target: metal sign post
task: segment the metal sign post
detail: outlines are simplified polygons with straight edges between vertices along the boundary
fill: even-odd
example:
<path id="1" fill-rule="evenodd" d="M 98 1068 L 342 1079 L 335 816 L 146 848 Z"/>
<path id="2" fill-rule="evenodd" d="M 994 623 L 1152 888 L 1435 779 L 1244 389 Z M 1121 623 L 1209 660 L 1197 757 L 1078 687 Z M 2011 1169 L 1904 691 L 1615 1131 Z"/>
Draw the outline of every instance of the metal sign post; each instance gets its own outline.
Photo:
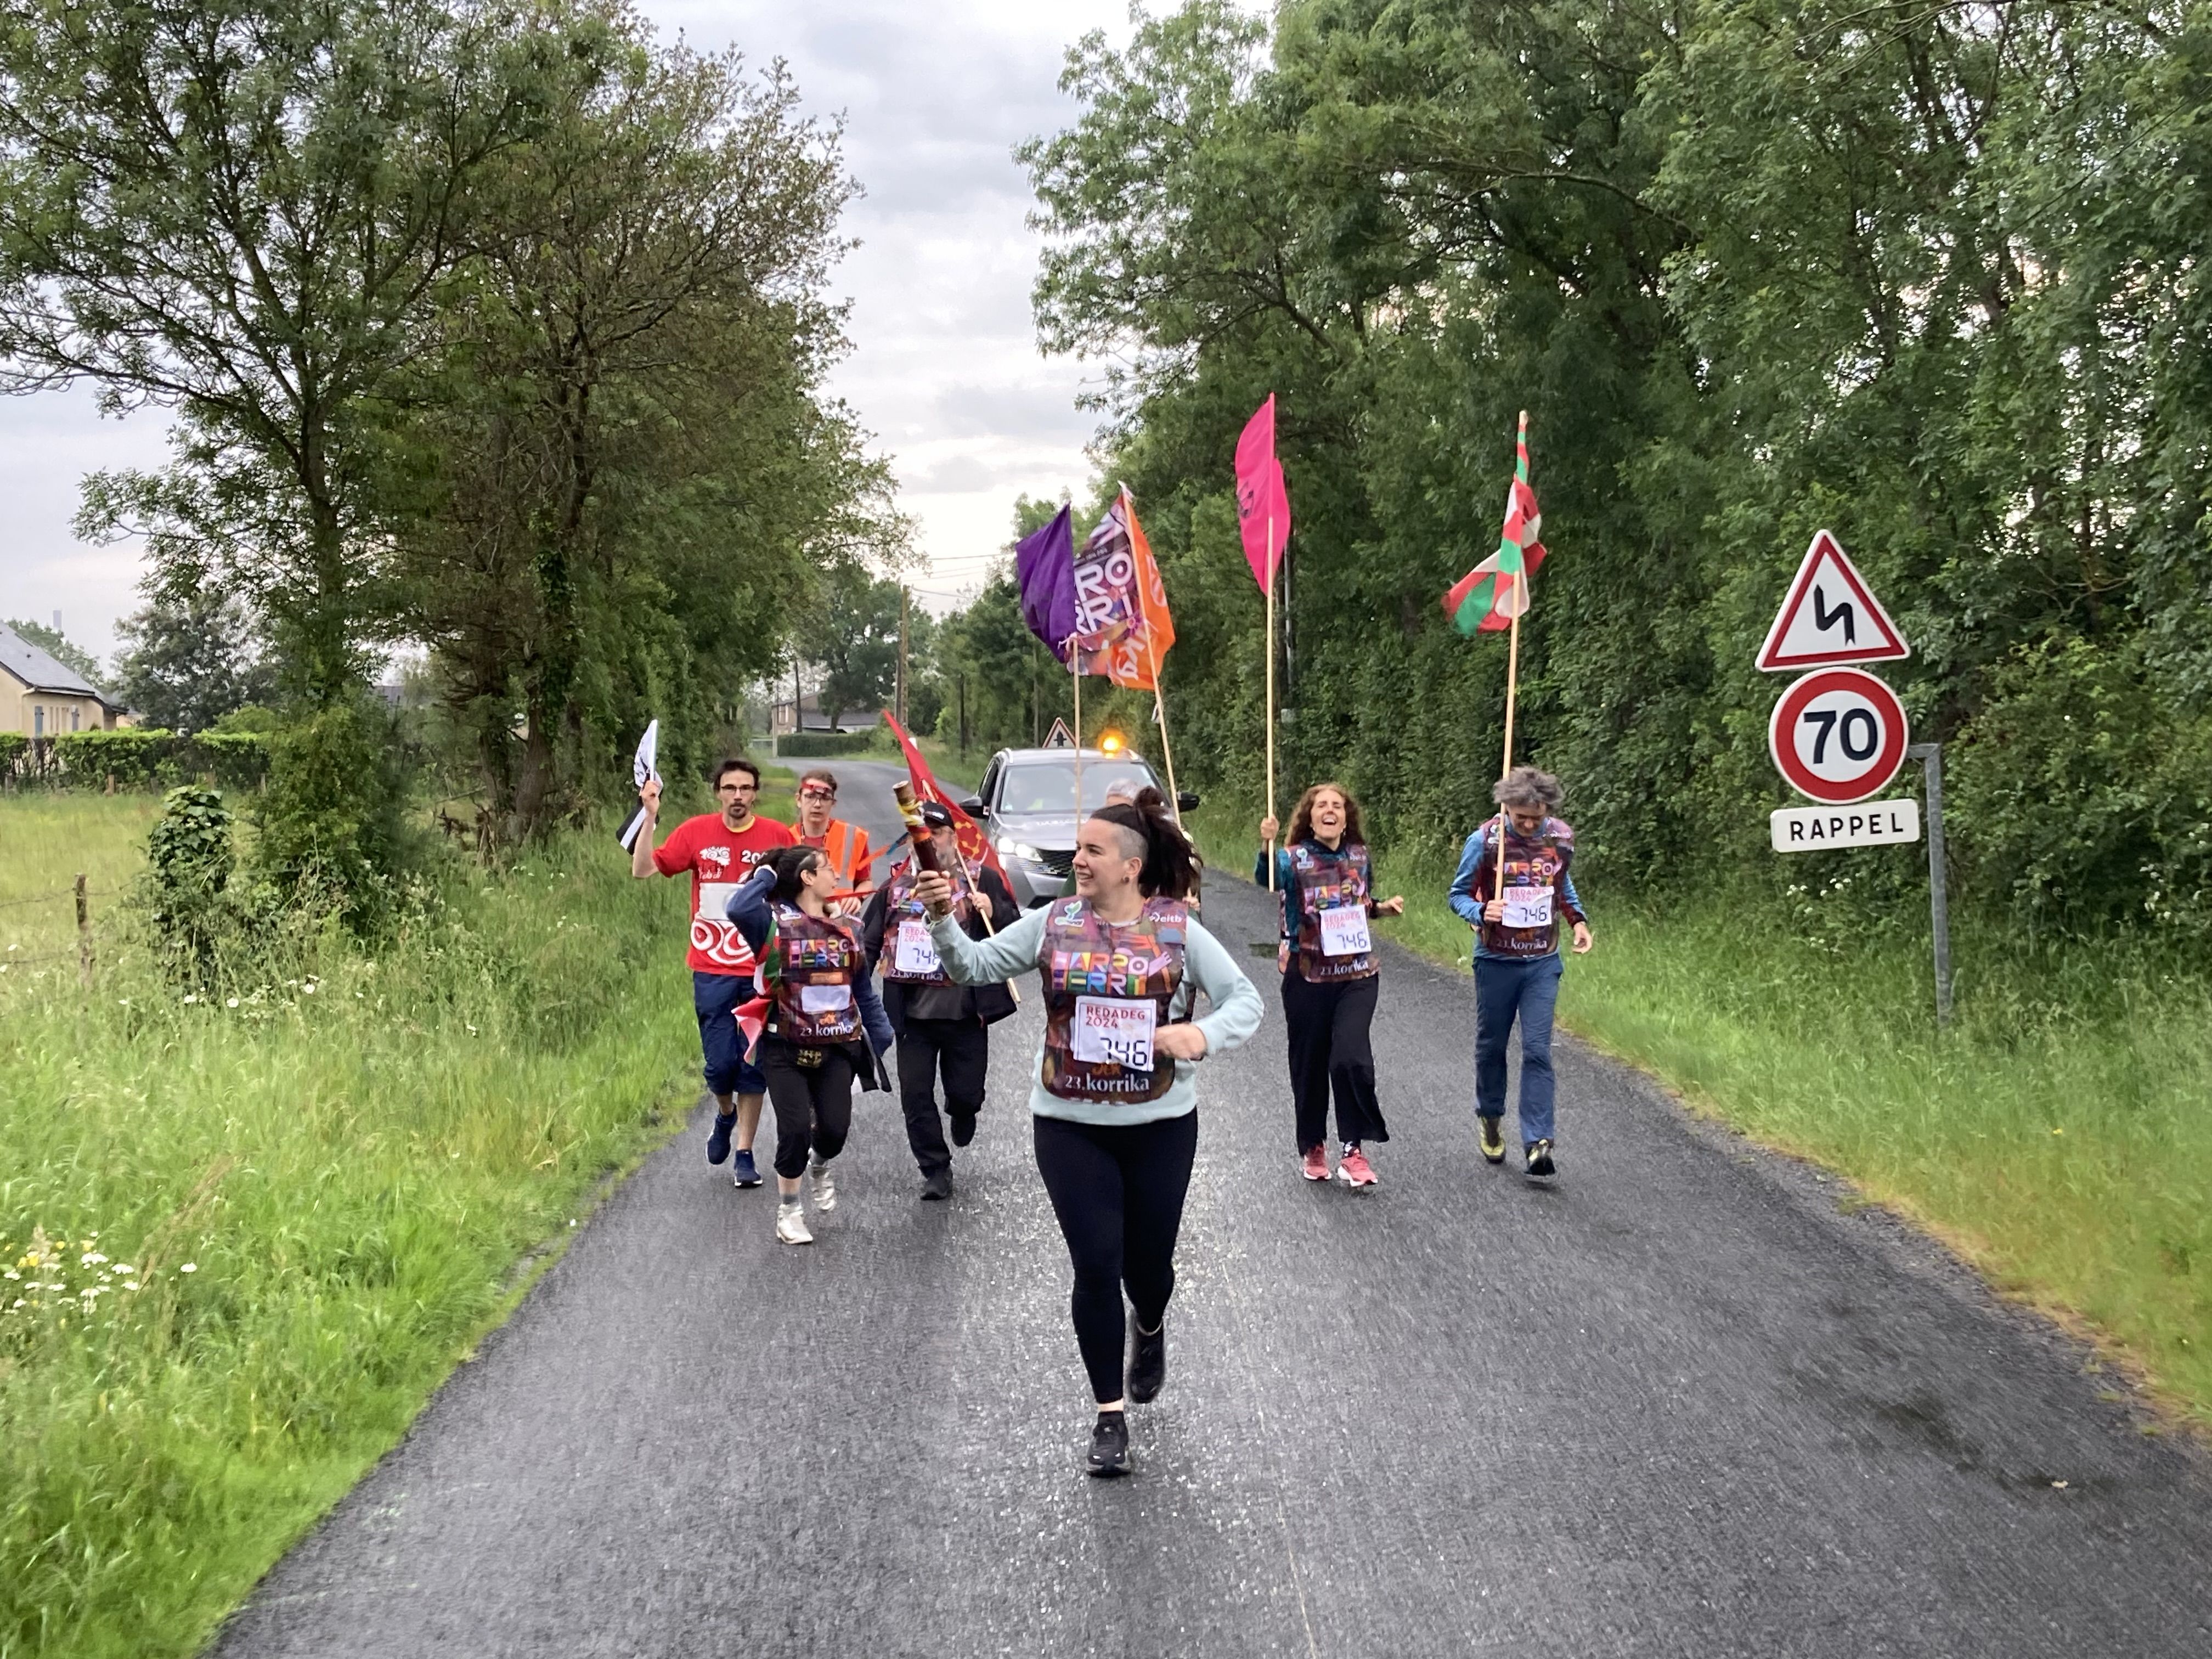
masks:
<path id="1" fill-rule="evenodd" d="M 1953 988 L 1948 916 L 1942 796 L 1942 744 L 1932 743 L 1911 745 L 1907 755 L 1923 763 L 1936 1016 L 1939 1027 L 1948 1026 L 1953 1011 Z"/>

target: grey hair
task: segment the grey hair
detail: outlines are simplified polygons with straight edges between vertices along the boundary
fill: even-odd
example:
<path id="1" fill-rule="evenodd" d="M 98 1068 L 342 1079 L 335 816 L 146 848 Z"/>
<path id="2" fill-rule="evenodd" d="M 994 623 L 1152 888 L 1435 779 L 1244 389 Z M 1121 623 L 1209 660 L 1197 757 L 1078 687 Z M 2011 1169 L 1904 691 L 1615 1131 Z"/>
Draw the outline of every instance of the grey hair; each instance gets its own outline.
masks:
<path id="1" fill-rule="evenodd" d="M 1555 811 L 1564 802 L 1564 789 L 1558 777 L 1532 766 L 1522 765 L 1514 768 L 1494 787 L 1493 798 L 1498 805 L 1509 807 L 1538 807 Z"/>

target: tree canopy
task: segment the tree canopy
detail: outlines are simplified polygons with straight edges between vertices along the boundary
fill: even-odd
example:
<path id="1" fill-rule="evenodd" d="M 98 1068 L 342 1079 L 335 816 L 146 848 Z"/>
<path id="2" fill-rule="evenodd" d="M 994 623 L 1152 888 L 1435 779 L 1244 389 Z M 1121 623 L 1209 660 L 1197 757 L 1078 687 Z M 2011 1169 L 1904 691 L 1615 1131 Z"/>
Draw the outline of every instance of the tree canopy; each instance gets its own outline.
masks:
<path id="1" fill-rule="evenodd" d="M 1565 774 L 1589 852 L 1619 878 L 1680 879 L 1683 859 L 1765 871 L 1764 809 L 1785 800 L 1764 751 L 1772 683 L 1752 668 L 1757 644 L 1814 528 L 1836 531 L 1915 645 L 1896 677 L 1918 728 L 1950 754 L 1954 847 L 1973 890 L 2067 927 L 2153 915 L 2212 928 L 2212 725 L 2204 616 L 2212 589 L 2205 187 L 2212 9 L 2201 5 L 1566 0 L 1536 7 L 1452 0 L 1286 0 L 1270 28 L 1218 0 L 1141 21 L 1126 50 L 1091 35 L 1071 51 L 1062 84 L 1083 106 L 1072 126 L 1024 147 L 1048 241 L 1035 296 L 1046 348 L 1106 358 L 1109 471 L 1132 487 L 1164 567 L 1182 641 L 1166 665 L 1171 705 L 1209 711 L 1176 729 L 1187 778 L 1257 793 L 1261 608 L 1238 547 L 1229 461 L 1241 422 L 1272 390 L 1297 527 L 1289 551 L 1286 753 L 1292 776 L 1344 775 L 1401 840 L 1443 847 L 1483 815 L 1498 761 L 1504 649 L 1451 633 L 1438 599 L 1496 541 L 1517 410 L 1527 408 L 1548 547 L 1522 643 L 1522 755 Z"/>

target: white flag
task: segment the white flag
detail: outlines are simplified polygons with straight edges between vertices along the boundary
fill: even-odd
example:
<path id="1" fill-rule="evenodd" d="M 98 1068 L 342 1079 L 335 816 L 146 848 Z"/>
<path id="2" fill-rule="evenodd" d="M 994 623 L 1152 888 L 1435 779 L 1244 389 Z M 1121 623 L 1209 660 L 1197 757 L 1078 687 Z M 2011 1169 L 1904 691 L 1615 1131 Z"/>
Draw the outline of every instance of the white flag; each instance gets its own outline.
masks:
<path id="1" fill-rule="evenodd" d="M 658 720 L 650 721 L 635 750 L 633 770 L 635 784 L 641 790 L 647 781 L 660 782 L 657 767 Z M 644 810 L 641 804 L 618 835 L 618 841 L 625 851 L 632 851 L 644 821 Z"/>

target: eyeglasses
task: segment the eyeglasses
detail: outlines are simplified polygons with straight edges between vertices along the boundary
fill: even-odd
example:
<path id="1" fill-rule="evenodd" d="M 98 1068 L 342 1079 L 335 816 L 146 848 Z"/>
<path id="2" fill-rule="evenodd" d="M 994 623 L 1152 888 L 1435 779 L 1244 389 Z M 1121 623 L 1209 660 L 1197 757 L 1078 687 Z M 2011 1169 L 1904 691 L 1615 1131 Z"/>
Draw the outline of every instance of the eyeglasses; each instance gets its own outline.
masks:
<path id="1" fill-rule="evenodd" d="M 815 788 L 807 788 L 799 791 L 798 798 L 801 799 L 834 802 L 836 797 L 835 792 Z"/>
<path id="2" fill-rule="evenodd" d="M 719 785 L 718 793 L 724 795 L 757 794 L 759 786 L 750 783 L 730 784 Z"/>

